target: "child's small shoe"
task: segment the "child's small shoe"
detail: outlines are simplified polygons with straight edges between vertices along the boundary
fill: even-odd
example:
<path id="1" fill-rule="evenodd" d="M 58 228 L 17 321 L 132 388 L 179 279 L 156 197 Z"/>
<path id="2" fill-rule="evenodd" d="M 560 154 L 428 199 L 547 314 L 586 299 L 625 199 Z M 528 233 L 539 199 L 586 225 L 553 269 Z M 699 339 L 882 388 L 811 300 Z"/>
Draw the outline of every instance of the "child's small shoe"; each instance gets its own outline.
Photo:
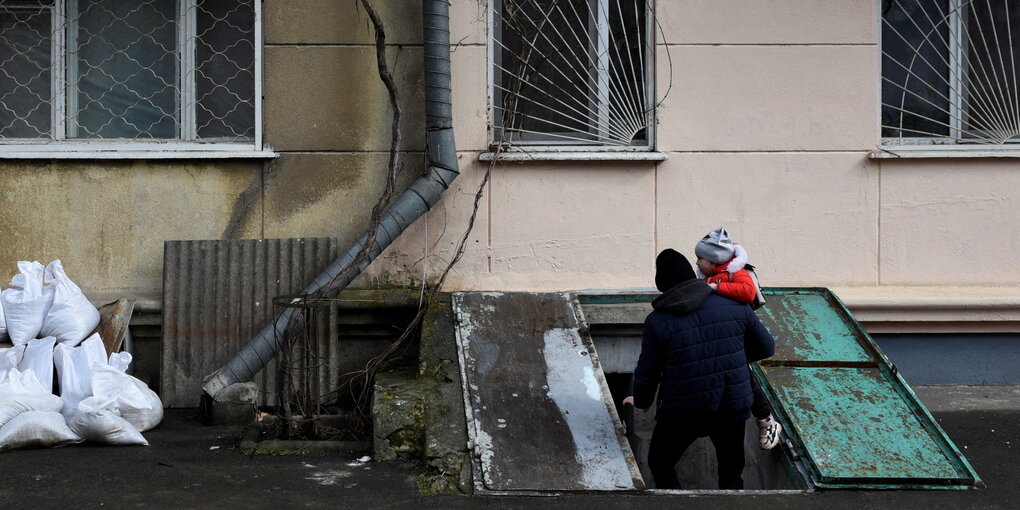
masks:
<path id="1" fill-rule="evenodd" d="M 760 449 L 767 450 L 774 448 L 778 444 L 782 427 L 777 420 L 771 415 L 765 419 L 757 420 L 757 425 L 759 429 L 759 439 Z"/>

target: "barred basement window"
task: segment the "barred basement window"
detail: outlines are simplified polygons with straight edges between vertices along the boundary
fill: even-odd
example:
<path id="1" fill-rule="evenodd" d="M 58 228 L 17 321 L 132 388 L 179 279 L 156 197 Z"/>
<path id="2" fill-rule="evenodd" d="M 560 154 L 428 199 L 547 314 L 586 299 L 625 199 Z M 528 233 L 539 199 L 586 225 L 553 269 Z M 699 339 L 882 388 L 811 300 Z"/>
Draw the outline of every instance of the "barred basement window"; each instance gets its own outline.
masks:
<path id="1" fill-rule="evenodd" d="M 493 145 L 544 146 L 564 150 L 651 150 L 653 145 L 654 105 L 652 70 L 654 63 L 651 0 L 492 0 L 491 44 Z"/>
<path id="2" fill-rule="evenodd" d="M 1020 2 L 1003 0 L 884 0 L 882 6 L 882 144 L 1004 144 L 1017 142 L 1020 135 L 1020 95 L 1017 81 L 1020 52 Z"/>
<path id="3" fill-rule="evenodd" d="M 147 144 L 165 150 L 194 148 L 200 141 L 206 150 L 210 144 L 233 144 L 261 150 L 260 106 L 258 5 L 252 0 L 139 0 L 1 0 L 0 5 L 0 139 L 0 151 L 13 145 L 73 146 L 74 151 L 110 145 L 135 149 Z"/>

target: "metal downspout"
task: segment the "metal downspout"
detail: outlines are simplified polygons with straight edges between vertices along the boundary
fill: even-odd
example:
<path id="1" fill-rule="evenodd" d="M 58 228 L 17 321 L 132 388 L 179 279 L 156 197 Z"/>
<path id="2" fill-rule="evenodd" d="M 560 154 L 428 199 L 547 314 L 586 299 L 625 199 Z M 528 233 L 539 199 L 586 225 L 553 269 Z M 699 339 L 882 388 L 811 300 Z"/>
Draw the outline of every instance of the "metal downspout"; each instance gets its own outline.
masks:
<path id="1" fill-rule="evenodd" d="M 331 295 L 335 296 L 355 278 L 388 246 L 408 227 L 437 203 L 442 194 L 459 174 L 452 119 L 451 76 L 448 0 L 423 0 L 423 36 L 426 112 L 426 146 L 427 172 L 415 182 L 384 212 L 369 255 L 349 277 L 341 281 Z M 289 308 L 272 323 L 268 325 L 224 366 L 209 376 L 203 386 L 204 393 L 213 396 L 231 384 L 249 381 L 275 357 L 279 349 L 277 338 L 281 338 L 294 309 Z M 354 260 L 357 254 L 365 245 L 369 236 L 367 231 L 321 274 L 304 289 L 304 294 L 310 294 L 328 283 Z"/>

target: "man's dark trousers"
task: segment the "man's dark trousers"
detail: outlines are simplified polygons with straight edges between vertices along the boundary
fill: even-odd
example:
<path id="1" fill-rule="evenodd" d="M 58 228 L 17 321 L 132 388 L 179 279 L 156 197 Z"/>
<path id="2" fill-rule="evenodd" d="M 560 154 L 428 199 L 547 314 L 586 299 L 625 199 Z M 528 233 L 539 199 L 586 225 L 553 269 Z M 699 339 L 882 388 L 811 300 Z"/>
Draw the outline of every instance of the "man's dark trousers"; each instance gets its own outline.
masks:
<path id="1" fill-rule="evenodd" d="M 681 489 L 675 466 L 689 446 L 698 438 L 708 436 L 715 447 L 718 466 L 718 475 L 719 489 L 743 489 L 743 481 L 741 476 L 744 466 L 744 442 L 745 420 L 741 420 L 708 425 L 700 424 L 696 425 L 658 422 L 655 427 L 649 447 L 648 461 L 657 489 Z"/>

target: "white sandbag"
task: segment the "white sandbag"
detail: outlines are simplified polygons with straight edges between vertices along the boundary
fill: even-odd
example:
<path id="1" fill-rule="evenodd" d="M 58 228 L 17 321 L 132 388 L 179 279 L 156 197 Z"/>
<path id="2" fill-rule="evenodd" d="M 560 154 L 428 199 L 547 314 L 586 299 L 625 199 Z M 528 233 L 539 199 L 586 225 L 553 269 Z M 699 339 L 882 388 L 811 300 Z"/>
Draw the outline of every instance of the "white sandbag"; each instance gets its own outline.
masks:
<path id="1" fill-rule="evenodd" d="M 163 415 L 162 403 L 158 395 L 140 380 L 108 366 L 109 367 L 95 367 L 92 376 L 92 391 L 94 398 L 104 406 L 114 409 L 125 419 L 142 432 L 152 429 L 161 422 Z"/>
<path id="2" fill-rule="evenodd" d="M 13 369 L 17 369 L 23 356 L 26 346 L 23 345 L 4 348 L 0 348 L 0 383 L 6 380 L 8 373 Z"/>
<path id="3" fill-rule="evenodd" d="M 63 344 L 58 344 L 55 349 L 53 358 L 60 386 L 60 397 L 65 402 L 61 412 L 69 419 L 74 414 L 80 401 L 92 394 L 91 381 L 93 366 L 108 366 L 105 348 L 99 335 L 95 334 L 86 339 L 79 347 L 69 347 Z"/>
<path id="4" fill-rule="evenodd" d="M 9 377 L 4 381 L 0 382 L 0 397 L 9 396 L 15 396 L 29 394 L 46 393 L 44 386 L 39 381 L 36 375 L 30 371 L 22 371 L 15 368 L 9 372 Z"/>
<path id="5" fill-rule="evenodd" d="M 57 396 L 45 391 L 42 385 L 31 371 L 23 373 L 15 368 L 10 370 L 7 380 L 0 383 L 0 428 L 18 415 L 31 411 L 59 412 L 63 404 L 62 400 Z"/>
<path id="6" fill-rule="evenodd" d="M 37 261 L 29 262 L 21 260 L 18 264 L 20 274 L 14 276 L 11 281 L 10 288 L 0 292 L 0 303 L 4 309 L 7 331 L 9 337 L 15 345 L 21 345 L 37 337 L 52 301 L 54 289 L 43 282 L 44 267 Z"/>
<path id="7" fill-rule="evenodd" d="M 133 359 L 132 355 L 128 352 L 121 352 L 117 353 L 112 353 L 109 357 L 108 364 L 109 362 L 110 367 L 122 373 L 126 373 L 129 366 Z"/>
<path id="8" fill-rule="evenodd" d="M 63 403 L 61 399 L 57 396 L 52 394 L 34 394 L 32 395 L 23 395 L 16 398 L 0 398 L 0 427 L 2 427 L 16 417 L 27 412 L 36 411 L 41 411 L 59 413 Z"/>
<path id="9" fill-rule="evenodd" d="M 45 282 L 53 287 L 53 300 L 39 332 L 39 336 L 54 336 L 59 343 L 66 344 L 73 346 L 77 345 L 96 328 L 100 321 L 100 315 L 98 310 L 85 296 L 80 289 L 65 273 L 60 260 L 56 259 L 45 267 Z"/>
<path id="10" fill-rule="evenodd" d="M 49 337 L 40 339 L 32 339 L 26 344 L 24 354 L 17 368 L 23 372 L 30 371 L 34 372 L 35 376 L 44 389 L 46 393 L 53 393 L 54 353 L 55 337 Z"/>
<path id="11" fill-rule="evenodd" d="M 57 412 L 37 411 L 30 411 L 18 415 L 0 428 L 0 452 L 17 449 L 51 447 L 56 447 L 81 442 L 81 438 L 71 431 L 61 414 Z"/>
<path id="12" fill-rule="evenodd" d="M 118 415 L 114 409 L 106 407 L 94 397 L 88 397 L 80 402 L 78 408 L 67 425 L 73 432 L 89 442 L 116 445 L 148 445 L 148 443 L 139 431 L 125 419 Z"/>

